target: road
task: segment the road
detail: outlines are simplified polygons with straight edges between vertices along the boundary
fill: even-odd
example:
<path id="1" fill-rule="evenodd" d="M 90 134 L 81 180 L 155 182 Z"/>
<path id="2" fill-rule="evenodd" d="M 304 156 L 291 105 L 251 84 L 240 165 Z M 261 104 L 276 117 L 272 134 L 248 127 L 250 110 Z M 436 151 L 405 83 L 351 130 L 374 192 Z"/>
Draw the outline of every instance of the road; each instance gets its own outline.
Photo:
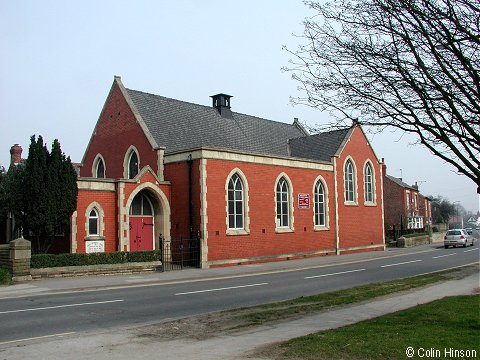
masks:
<path id="1" fill-rule="evenodd" d="M 377 258 L 344 264 L 305 269 L 293 269 L 261 274 L 201 281 L 150 284 L 139 287 L 135 286 L 92 291 L 70 291 L 57 294 L 31 296 L 0 300 L 0 347 L 16 346 L 23 341 L 34 338 L 51 337 L 60 335 L 155 323 L 220 310 L 271 302 L 347 288 L 368 283 L 385 281 L 479 262 L 478 241 L 474 247 L 445 249 L 432 247 L 422 252 L 415 253 L 409 252 L 396 257 Z"/>

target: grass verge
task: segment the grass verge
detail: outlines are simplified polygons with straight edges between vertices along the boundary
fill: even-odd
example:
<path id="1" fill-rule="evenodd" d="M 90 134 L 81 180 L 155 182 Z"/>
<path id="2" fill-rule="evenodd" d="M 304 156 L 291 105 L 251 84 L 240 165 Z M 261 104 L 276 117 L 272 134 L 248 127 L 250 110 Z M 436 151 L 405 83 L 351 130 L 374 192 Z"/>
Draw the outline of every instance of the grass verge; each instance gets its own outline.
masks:
<path id="1" fill-rule="evenodd" d="M 157 339 L 161 338 L 165 340 L 184 338 L 201 340 L 227 333 L 235 333 L 240 330 L 258 325 L 275 323 L 292 320 L 338 307 L 369 300 L 375 298 L 427 286 L 442 281 L 463 278 L 479 271 L 479 264 L 425 275 L 380 283 L 376 283 L 312 296 L 296 298 L 292 300 L 250 307 L 239 308 L 185 318 L 169 322 L 144 327 L 140 336 L 144 338 L 151 337 Z M 386 336 L 383 341 L 389 341 Z"/>
<path id="2" fill-rule="evenodd" d="M 233 311 L 240 323 L 237 327 L 244 327 L 263 324 L 269 322 L 293 318 L 329 309 L 334 307 L 356 303 L 398 292 L 406 291 L 429 285 L 441 281 L 448 280 L 464 276 L 461 274 L 469 274 L 479 270 L 477 265 L 474 266 L 460 268 L 408 278 L 380 283 L 375 283 L 348 289 L 299 298 L 281 302 L 256 306 L 247 308 L 241 308 Z"/>
<path id="3" fill-rule="evenodd" d="M 480 300 L 480 295 L 449 297 L 413 308 L 333 330 L 325 331 L 291 340 L 278 346 L 274 352 L 276 359 L 392 359 L 407 359 L 406 349 L 411 349 L 413 358 L 475 358 L 480 355 L 480 320 L 479 316 Z"/>
<path id="4" fill-rule="evenodd" d="M 6 268 L 0 267 L 0 285 L 9 285 L 11 284 L 12 278 L 10 273 Z"/>

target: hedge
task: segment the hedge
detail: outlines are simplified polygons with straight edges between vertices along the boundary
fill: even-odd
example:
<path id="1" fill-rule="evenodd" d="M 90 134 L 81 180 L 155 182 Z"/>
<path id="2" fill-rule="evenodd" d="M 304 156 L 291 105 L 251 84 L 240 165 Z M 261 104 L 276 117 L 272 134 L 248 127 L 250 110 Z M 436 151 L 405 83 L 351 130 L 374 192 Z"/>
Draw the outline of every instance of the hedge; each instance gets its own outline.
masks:
<path id="1" fill-rule="evenodd" d="M 12 281 L 12 277 L 10 273 L 7 268 L 1 267 L 0 268 L 0 285 L 10 285 Z"/>
<path id="2" fill-rule="evenodd" d="M 98 253 L 77 253 L 53 254 L 32 254 L 31 259 L 31 268 L 46 268 L 55 267 L 80 266 L 106 264 L 131 263 L 132 262 L 148 262 L 160 260 L 160 253 L 159 249 L 154 251 L 124 252 Z"/>

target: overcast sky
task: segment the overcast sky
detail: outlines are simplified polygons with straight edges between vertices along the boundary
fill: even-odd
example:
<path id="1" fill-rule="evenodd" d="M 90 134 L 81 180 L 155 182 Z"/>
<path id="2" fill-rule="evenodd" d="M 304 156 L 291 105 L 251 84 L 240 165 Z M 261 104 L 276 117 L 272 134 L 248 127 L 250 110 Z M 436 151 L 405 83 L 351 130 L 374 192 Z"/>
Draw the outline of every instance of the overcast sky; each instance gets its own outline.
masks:
<path id="1" fill-rule="evenodd" d="M 308 125 L 325 122 L 329 115 L 303 106 L 291 106 L 289 97 L 298 95 L 297 86 L 289 74 L 281 71 L 291 57 L 282 47 L 296 48 L 298 41 L 291 33 L 302 33 L 302 20 L 313 13 L 300 1 L 253 0 L 249 1 L 152 1 L 46 1 L 14 1 L 0 0 L 0 164 L 9 167 L 9 148 L 18 142 L 27 154 L 30 135 L 41 134 L 48 143 L 58 137 L 64 152 L 75 162 L 80 162 L 115 75 L 121 76 L 125 87 L 204 105 L 211 105 L 210 95 L 222 92 L 233 95 L 232 110 L 273 120 L 291 123 L 295 116 Z M 389 174 L 412 184 L 417 181 L 424 195 L 441 195 L 453 202 L 459 201 L 467 210 L 478 212 L 479 202 L 475 185 L 465 177 L 455 174 L 452 168 L 420 147 L 407 145 L 414 140 L 397 133 L 386 132 L 370 138 L 377 157 L 385 159 Z"/>

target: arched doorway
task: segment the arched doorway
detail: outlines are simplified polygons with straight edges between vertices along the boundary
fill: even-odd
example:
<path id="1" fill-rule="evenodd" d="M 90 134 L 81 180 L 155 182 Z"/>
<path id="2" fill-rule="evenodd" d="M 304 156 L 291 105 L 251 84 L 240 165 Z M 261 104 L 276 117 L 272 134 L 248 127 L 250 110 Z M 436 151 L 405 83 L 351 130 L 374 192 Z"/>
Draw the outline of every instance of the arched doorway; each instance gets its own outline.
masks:
<path id="1" fill-rule="evenodd" d="M 145 251 L 154 249 L 154 242 L 155 216 L 153 202 L 150 193 L 144 190 L 139 192 L 134 198 L 131 204 L 129 211 L 130 251 Z"/>

